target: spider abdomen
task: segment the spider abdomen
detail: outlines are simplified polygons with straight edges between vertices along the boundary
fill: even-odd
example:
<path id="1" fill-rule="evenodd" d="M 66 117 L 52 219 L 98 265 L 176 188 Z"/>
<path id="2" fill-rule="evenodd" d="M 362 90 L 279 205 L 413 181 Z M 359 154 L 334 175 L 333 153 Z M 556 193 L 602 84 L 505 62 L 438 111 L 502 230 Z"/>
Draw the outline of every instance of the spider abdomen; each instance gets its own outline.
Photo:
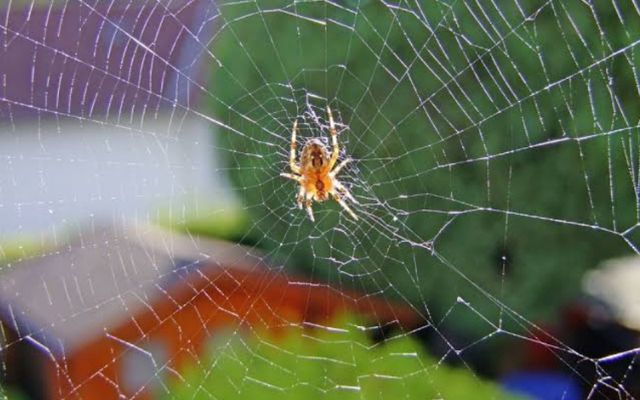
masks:
<path id="1" fill-rule="evenodd" d="M 333 190 L 333 184 L 331 178 L 326 174 L 322 174 L 309 174 L 307 182 L 305 189 L 308 193 L 312 193 L 315 200 L 321 202 L 327 200 L 329 196 L 327 195 Z"/>

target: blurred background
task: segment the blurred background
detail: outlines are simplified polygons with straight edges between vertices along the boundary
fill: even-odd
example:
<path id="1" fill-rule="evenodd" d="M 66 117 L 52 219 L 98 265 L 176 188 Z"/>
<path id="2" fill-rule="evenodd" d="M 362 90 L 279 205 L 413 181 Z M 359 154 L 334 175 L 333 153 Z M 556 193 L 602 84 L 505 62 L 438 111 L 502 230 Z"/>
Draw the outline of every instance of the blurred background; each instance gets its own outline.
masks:
<path id="1" fill-rule="evenodd" d="M 0 3 L 0 392 L 9 399 L 106 398 L 421 398 L 623 399 L 640 397 L 640 270 L 638 224 L 640 217 L 640 80 L 638 73 L 640 10 L 635 1 L 408 1 L 338 0 L 329 1 L 97 0 L 13 0 Z M 298 121 L 298 154 L 310 138 L 330 146 L 327 106 L 333 111 L 340 147 L 339 161 L 353 159 L 338 176 L 358 202 L 349 202 L 359 220 L 352 219 L 334 200 L 314 204 L 315 222 L 296 206 L 297 183 L 279 176 L 289 171 L 292 125 Z"/>

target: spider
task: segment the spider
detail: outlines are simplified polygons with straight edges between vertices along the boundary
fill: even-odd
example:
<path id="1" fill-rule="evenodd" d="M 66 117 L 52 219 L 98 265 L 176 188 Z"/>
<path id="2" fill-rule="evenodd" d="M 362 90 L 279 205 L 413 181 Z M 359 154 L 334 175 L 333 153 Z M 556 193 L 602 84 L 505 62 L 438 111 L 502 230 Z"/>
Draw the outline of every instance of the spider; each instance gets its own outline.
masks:
<path id="1" fill-rule="evenodd" d="M 300 210 L 304 204 L 310 219 L 315 222 L 313 211 L 311 207 L 313 201 L 325 202 L 331 195 L 338 203 L 354 220 L 358 220 L 357 216 L 345 202 L 344 197 L 357 204 L 358 203 L 348 190 L 336 177 L 341 170 L 351 159 L 345 159 L 336 166 L 340 150 L 337 138 L 337 133 L 330 107 L 328 105 L 326 109 L 329 120 L 332 145 L 332 151 L 330 156 L 323 143 L 317 139 L 311 139 L 303 147 L 299 164 L 296 163 L 296 134 L 298 129 L 297 118 L 294 122 L 292 130 L 289 164 L 292 173 L 281 173 L 280 176 L 296 181 L 300 185 L 298 194 L 295 199 Z"/>

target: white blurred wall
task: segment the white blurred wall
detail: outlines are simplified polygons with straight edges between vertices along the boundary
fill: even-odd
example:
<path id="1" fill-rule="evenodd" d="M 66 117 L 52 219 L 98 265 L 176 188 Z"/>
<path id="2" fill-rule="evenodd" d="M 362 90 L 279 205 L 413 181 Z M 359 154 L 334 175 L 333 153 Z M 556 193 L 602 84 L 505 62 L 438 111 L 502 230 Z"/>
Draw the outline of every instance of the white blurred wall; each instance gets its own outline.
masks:
<path id="1" fill-rule="evenodd" d="M 146 221 L 155 219 L 160 208 L 180 212 L 193 205 L 193 200 L 214 202 L 224 205 L 231 201 L 231 192 L 224 173 L 219 170 L 211 125 L 200 119 L 193 118 L 179 119 L 166 116 L 126 125 L 123 121 L 111 121 L 96 123 L 90 121 L 45 119 L 15 123 L 0 120 L 0 238 L 26 234 L 55 233 L 62 228 L 75 227 L 90 223 L 119 223 L 131 219 Z"/>

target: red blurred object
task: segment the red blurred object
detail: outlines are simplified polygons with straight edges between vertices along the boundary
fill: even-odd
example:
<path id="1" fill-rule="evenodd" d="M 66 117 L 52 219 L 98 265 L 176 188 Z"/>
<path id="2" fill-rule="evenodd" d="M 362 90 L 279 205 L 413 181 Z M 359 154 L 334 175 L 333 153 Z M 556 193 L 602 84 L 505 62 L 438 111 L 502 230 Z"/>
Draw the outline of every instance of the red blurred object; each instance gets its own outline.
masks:
<path id="1" fill-rule="evenodd" d="M 263 256 L 252 249 L 230 243 L 177 236 L 168 232 L 136 228 L 116 232 L 102 231 L 82 235 L 77 241 L 46 256 L 14 266 L 0 281 L 0 306 L 4 328 L 9 334 L 4 351 L 7 378 L 21 384 L 36 398 L 71 398 L 98 399 L 124 397 L 149 398 L 164 377 L 197 360 L 198 356 L 220 332 L 232 332 L 232 336 L 268 331 L 275 334 L 292 326 L 312 329 L 346 312 L 359 314 L 380 324 L 394 323 L 411 329 L 420 322 L 410 307 L 393 305 L 385 299 L 344 292 L 272 269 Z"/>

